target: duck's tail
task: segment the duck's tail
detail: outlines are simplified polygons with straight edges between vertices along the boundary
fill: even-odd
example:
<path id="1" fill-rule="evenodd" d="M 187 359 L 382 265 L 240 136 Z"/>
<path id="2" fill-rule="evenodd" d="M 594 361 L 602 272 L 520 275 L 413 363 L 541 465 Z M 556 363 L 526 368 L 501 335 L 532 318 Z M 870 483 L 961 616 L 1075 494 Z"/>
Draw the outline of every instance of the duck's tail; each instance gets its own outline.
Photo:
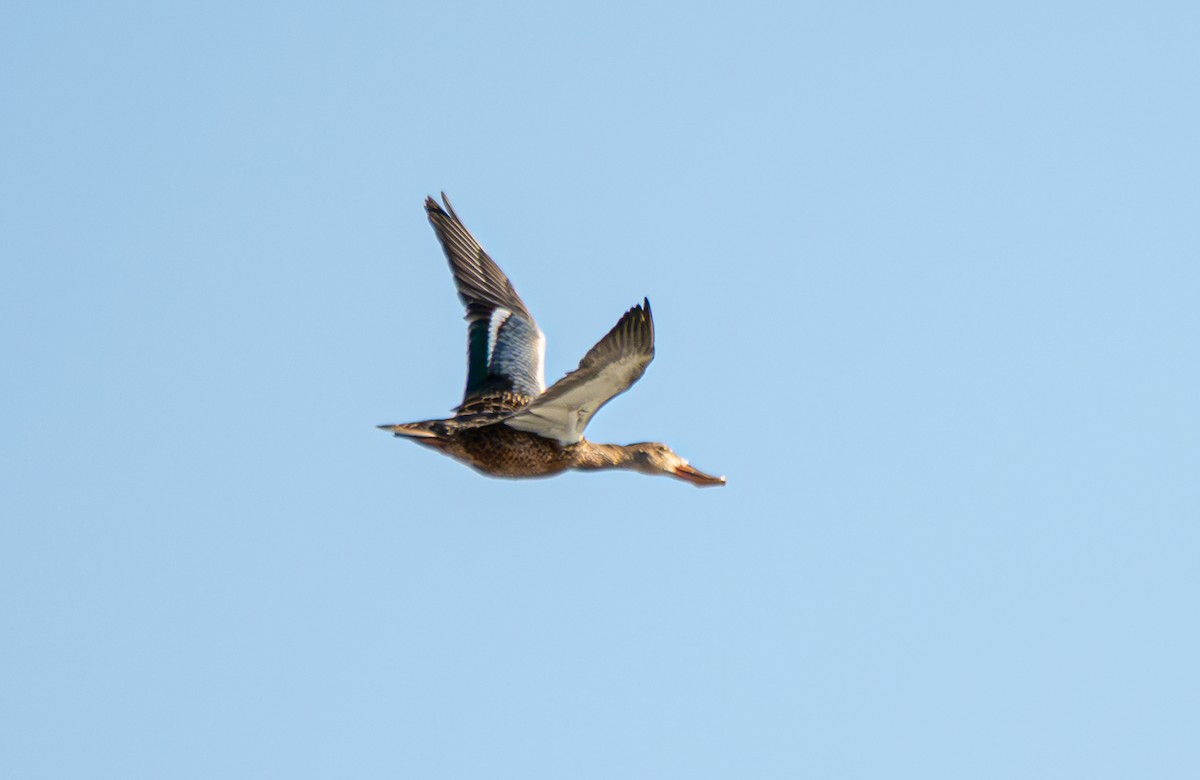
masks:
<path id="1" fill-rule="evenodd" d="M 401 424 L 393 424 L 377 425 L 379 429 L 392 432 L 397 437 L 410 438 L 431 444 L 439 442 L 439 436 L 433 429 L 438 420 L 421 422 Z"/>

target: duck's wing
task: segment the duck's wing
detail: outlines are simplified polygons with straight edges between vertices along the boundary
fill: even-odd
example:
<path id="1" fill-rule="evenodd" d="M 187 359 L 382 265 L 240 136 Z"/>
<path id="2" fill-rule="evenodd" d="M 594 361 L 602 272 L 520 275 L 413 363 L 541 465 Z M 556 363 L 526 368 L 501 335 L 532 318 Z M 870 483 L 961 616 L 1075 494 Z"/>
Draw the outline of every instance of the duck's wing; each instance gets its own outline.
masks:
<path id="1" fill-rule="evenodd" d="M 453 274 L 459 297 L 465 307 L 468 324 L 468 372 L 462 408 L 480 399 L 503 393 L 534 397 L 545 391 L 544 368 L 545 337 L 511 283 L 461 221 L 443 192 L 444 208 L 431 197 L 427 198 L 425 206 L 431 223 L 443 247 Z"/>
<path id="2" fill-rule="evenodd" d="M 556 440 L 565 445 L 581 441 L 584 430 L 592 417 L 604 404 L 633 385 L 643 374 L 654 356 L 654 327 L 649 303 L 646 299 L 643 304 L 630 309 L 604 338 L 585 355 L 578 368 L 557 382 L 522 410 L 504 422 L 511 427 Z"/>

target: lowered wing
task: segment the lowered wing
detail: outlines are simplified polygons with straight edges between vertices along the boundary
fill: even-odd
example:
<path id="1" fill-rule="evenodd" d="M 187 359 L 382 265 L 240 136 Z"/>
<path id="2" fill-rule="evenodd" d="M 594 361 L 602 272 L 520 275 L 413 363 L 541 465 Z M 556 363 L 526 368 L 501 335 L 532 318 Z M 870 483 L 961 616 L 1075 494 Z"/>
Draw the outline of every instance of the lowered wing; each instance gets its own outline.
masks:
<path id="1" fill-rule="evenodd" d="M 630 309 L 604 338 L 585 355 L 578 368 L 554 384 L 520 412 L 505 420 L 505 424 L 518 430 L 528 431 L 569 445 L 582 440 L 584 430 L 592 417 L 604 404 L 633 385 L 643 374 L 654 356 L 654 327 L 649 303 L 646 299 L 643 304 Z"/>

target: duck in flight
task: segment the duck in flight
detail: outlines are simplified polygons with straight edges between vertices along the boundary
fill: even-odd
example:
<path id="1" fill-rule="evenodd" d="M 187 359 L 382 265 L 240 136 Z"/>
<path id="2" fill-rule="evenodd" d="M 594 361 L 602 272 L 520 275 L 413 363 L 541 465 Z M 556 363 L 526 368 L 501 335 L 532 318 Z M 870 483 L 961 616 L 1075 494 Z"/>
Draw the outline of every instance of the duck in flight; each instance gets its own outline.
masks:
<path id="1" fill-rule="evenodd" d="M 547 389 L 544 378 L 545 337 L 507 277 L 465 227 L 443 192 L 444 207 L 430 197 L 425 204 L 428 217 L 446 253 L 468 324 L 468 373 L 463 402 L 449 419 L 377 426 L 453 457 L 487 475 L 512 478 L 551 476 L 567 470 L 628 469 L 651 475 L 669 475 L 699 486 L 725 485 L 726 479 L 701 472 L 662 443 L 598 444 L 583 438 L 584 430 L 595 413 L 612 398 L 628 389 L 641 377 L 654 356 L 654 325 L 648 300 L 630 309 L 584 357 L 578 367 Z"/>

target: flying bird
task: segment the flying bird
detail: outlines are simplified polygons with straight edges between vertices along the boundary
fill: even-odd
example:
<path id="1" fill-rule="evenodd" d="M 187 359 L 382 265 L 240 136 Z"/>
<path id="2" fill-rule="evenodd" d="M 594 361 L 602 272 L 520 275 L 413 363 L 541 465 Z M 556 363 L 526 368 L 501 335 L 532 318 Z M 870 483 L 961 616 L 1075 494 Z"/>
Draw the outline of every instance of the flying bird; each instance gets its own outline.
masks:
<path id="1" fill-rule="evenodd" d="M 544 378 L 545 336 L 509 280 L 461 221 L 443 192 L 444 207 L 430 196 L 425 203 L 427 214 L 447 257 L 468 322 L 468 373 L 463 401 L 452 418 L 377 426 L 465 463 L 489 476 L 516 478 L 550 476 L 567 470 L 628 469 L 651 475 L 669 475 L 699 486 L 725 485 L 726 480 L 698 470 L 664 444 L 651 442 L 623 445 L 594 443 L 583 437 L 585 429 L 597 410 L 638 381 L 654 357 L 654 324 L 648 299 L 630 309 L 584 357 L 578 367 L 547 389 Z"/>

